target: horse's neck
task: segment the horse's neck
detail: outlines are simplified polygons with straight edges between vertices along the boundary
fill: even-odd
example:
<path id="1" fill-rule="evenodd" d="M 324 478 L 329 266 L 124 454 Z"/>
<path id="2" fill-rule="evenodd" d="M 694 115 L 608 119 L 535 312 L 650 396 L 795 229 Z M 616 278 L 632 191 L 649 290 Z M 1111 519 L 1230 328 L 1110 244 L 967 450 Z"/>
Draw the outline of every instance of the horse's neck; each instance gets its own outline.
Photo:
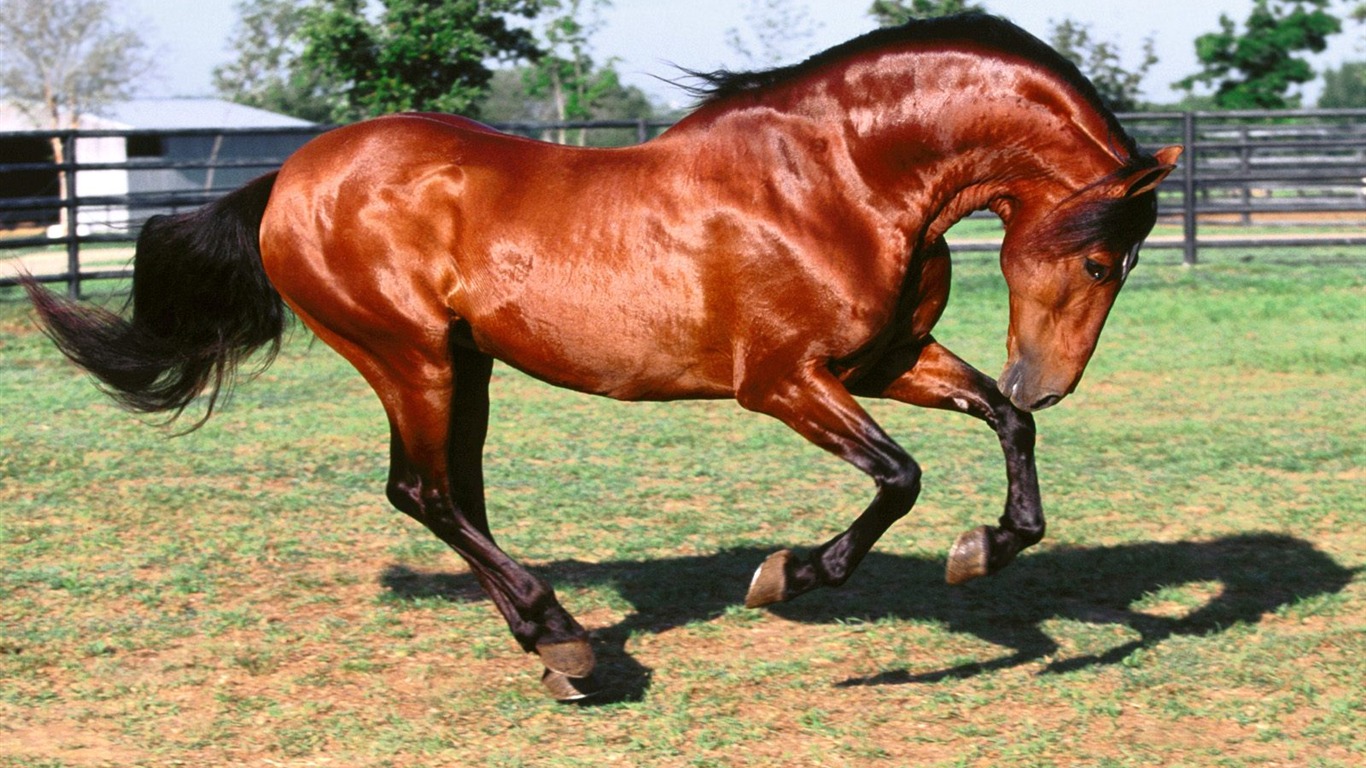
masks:
<path id="1" fill-rule="evenodd" d="M 845 74 L 837 97 L 846 101 L 846 134 L 851 154 L 871 185 L 912 216 L 926 210 L 929 216 L 906 224 L 933 238 L 958 219 L 998 198 L 1034 199 L 1042 203 L 1067 196 L 1122 165 L 1108 119 L 1057 75 L 1030 63 L 951 52 L 923 52 L 853 65 Z M 889 102 L 886 94 L 900 94 L 899 100 Z"/>
<path id="2" fill-rule="evenodd" d="M 983 51 L 921 49 L 885 52 L 834 65 L 794 81 L 708 104 L 671 130 L 672 138 L 694 142 L 699 134 L 739 132 L 748 143 L 767 131 L 788 132 L 801 125 L 846 147 L 851 164 L 869 191 L 868 199 L 881 201 L 890 220 L 913 240 L 932 240 L 960 218 L 1001 198 L 1028 200 L 1044 206 L 1057 201 L 1121 166 L 1108 119 L 1058 75 L 1030 62 Z"/>

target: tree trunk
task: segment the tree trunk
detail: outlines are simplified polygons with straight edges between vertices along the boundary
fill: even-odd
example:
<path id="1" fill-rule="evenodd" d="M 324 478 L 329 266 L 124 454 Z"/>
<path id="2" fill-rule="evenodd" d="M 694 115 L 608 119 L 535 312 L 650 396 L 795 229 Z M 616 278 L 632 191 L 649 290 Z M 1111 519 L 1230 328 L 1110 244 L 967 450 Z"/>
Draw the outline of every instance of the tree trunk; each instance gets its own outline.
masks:
<path id="1" fill-rule="evenodd" d="M 60 167 L 67 161 L 61 136 L 55 136 L 49 139 L 54 163 L 58 168 L 57 174 L 59 199 L 57 233 L 57 237 L 65 237 L 71 234 L 72 228 L 68 215 L 68 209 L 67 202 L 72 192 L 68 187 L 68 174 L 65 169 Z"/>
<path id="2" fill-rule="evenodd" d="M 574 53 L 574 60 L 575 88 L 578 98 L 578 106 L 581 111 L 585 108 L 586 96 L 585 76 L 583 70 L 583 59 L 582 52 L 576 46 Z M 581 147 L 586 146 L 586 128 L 579 128 L 577 145 Z"/>
<path id="3" fill-rule="evenodd" d="M 567 107 L 563 84 L 557 71 L 552 70 L 551 74 L 552 96 L 555 104 L 557 117 L 560 122 L 565 122 Z M 560 127 L 557 131 L 556 136 L 557 143 L 565 144 L 567 139 L 565 127 Z"/>

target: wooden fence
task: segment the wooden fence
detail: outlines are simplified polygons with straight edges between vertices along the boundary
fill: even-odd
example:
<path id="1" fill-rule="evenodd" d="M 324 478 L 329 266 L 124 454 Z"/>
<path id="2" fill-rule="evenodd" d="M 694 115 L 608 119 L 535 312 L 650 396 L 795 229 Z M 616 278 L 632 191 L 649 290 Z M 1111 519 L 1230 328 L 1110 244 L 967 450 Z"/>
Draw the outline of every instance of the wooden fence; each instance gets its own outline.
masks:
<path id="1" fill-rule="evenodd" d="M 2 271 L 21 252 L 27 261 L 43 260 L 47 268 L 31 269 L 40 281 L 66 284 L 71 295 L 79 295 L 82 281 L 128 277 L 126 248 L 149 215 L 194 208 L 279 165 L 298 146 L 323 128 L 161 132 L 111 131 L 0 133 L 0 268 L 0 286 L 15 284 L 13 269 Z M 1164 221 L 1179 225 L 1181 235 L 1149 238 L 1148 249 L 1179 249 L 1186 264 L 1195 264 L 1204 249 L 1331 246 L 1354 249 L 1366 246 L 1366 110 L 1317 110 L 1313 111 L 1139 113 L 1120 116 L 1127 129 L 1147 149 L 1178 143 L 1187 147 L 1179 169 L 1161 187 L 1159 211 Z M 575 140 L 582 137 L 595 144 L 626 144 L 648 140 L 669 125 L 665 120 L 624 120 L 501 125 L 503 130 L 538 138 Z M 31 152 L 55 138 L 63 144 L 68 162 L 58 165 Z M 956 251 L 991 251 L 999 244 L 989 240 L 952 243 Z M 123 244 L 121 264 L 100 265 L 99 254 L 110 252 L 110 244 Z M 58 196 L 59 174 L 75 195 Z M 198 146 L 200 152 L 169 152 L 169 146 Z"/>

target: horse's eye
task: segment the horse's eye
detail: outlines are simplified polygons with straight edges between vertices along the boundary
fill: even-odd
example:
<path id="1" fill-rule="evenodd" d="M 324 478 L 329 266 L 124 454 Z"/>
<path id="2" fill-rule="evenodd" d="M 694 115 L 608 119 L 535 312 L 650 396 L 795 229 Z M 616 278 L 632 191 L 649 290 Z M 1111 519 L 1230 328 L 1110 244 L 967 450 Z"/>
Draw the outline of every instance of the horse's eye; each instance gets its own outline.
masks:
<path id="1" fill-rule="evenodd" d="M 1084 263 L 1084 267 L 1088 275 L 1093 279 L 1099 281 L 1104 279 L 1107 275 L 1109 271 L 1108 267 L 1098 262 L 1088 258 Z"/>

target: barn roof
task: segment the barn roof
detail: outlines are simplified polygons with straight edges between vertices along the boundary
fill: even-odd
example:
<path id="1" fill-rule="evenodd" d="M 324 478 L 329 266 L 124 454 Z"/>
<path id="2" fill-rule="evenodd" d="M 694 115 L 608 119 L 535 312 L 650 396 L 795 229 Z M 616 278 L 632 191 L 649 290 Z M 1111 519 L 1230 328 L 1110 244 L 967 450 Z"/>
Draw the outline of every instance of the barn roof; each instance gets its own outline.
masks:
<path id="1" fill-rule="evenodd" d="M 230 128 L 276 128 L 305 127 L 313 124 L 304 120 L 215 98 L 166 98 L 162 99 L 135 99 L 110 105 L 97 115 L 82 115 L 81 127 L 88 129 L 121 129 L 172 130 Z M 36 124 L 26 113 L 12 105 L 0 104 L 0 130 L 22 131 L 29 130 L 44 130 L 48 126 Z"/>
<path id="2" fill-rule="evenodd" d="M 214 98 L 170 98 L 166 99 L 136 99 L 112 105 L 102 116 L 107 120 L 132 129 L 159 129 L 164 130 L 210 128 L 269 128 L 310 126 L 311 122 L 289 116 Z"/>

